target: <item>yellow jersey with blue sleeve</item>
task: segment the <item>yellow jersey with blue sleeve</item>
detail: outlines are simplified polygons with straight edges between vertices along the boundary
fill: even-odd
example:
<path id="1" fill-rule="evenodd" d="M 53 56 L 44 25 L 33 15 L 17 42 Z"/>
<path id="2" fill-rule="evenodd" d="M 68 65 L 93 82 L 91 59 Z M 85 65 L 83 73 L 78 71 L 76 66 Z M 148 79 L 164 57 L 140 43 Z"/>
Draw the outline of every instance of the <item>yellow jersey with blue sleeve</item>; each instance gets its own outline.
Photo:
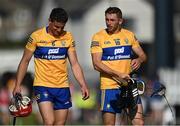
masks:
<path id="1" fill-rule="evenodd" d="M 67 62 L 67 55 L 68 51 L 74 51 L 75 49 L 75 43 L 71 33 L 69 32 L 63 31 L 63 33 L 60 37 L 56 38 L 51 35 L 47 33 L 47 26 L 43 28 L 38 30 L 32 33 L 28 40 L 27 45 L 26 43 L 26 48 L 31 51 L 34 52 L 34 60 L 35 74 L 33 86 L 43 86 L 47 87 L 60 88 L 69 87 L 68 79 Z"/>
<path id="2" fill-rule="evenodd" d="M 125 73 L 129 74 L 131 71 L 131 64 L 132 52 L 132 48 L 140 46 L 135 36 L 131 31 L 124 29 L 122 29 L 117 33 L 110 35 L 107 33 L 105 29 L 104 29 L 102 30 L 101 30 L 93 36 L 91 44 L 91 53 L 102 53 L 102 57 L 101 59 L 104 64 L 112 69 L 117 71 L 121 73 Z M 100 72 L 101 89 L 114 89 L 119 87 L 116 81 L 112 79 L 112 77 L 107 74 L 102 72 L 101 74 Z"/>

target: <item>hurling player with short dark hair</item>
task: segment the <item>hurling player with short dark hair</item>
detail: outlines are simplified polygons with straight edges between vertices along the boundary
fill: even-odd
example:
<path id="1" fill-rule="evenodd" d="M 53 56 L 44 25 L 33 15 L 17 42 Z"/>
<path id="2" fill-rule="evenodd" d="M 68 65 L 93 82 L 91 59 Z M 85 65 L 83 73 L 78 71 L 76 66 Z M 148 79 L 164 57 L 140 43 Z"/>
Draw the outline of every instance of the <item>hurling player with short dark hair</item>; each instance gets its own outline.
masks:
<path id="1" fill-rule="evenodd" d="M 83 99 L 85 100 L 89 98 L 89 90 L 85 81 L 83 73 L 79 63 L 77 57 L 75 49 L 75 42 L 73 38 L 71 33 L 64 30 L 65 25 L 68 20 L 68 15 L 64 9 L 60 8 L 54 8 L 51 12 L 49 19 L 49 22 L 48 26 L 42 28 L 32 33 L 26 45 L 25 51 L 18 67 L 16 80 L 15 87 L 13 91 L 14 96 L 22 91 L 20 86 L 28 67 L 29 61 L 34 54 L 34 63 L 35 71 L 34 82 L 33 87 L 34 85 L 34 91 L 42 118 L 44 125 L 65 125 L 68 114 L 68 110 L 72 105 L 70 92 L 68 79 L 67 62 L 68 58 L 74 75 L 78 82 L 81 88 L 82 94 Z"/>

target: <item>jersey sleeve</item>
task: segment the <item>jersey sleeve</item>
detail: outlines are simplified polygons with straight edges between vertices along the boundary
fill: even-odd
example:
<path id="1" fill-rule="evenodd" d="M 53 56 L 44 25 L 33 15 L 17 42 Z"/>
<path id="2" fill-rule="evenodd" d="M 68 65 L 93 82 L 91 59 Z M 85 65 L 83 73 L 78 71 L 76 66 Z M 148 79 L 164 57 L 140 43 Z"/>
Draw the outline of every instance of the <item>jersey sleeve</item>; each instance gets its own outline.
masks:
<path id="1" fill-rule="evenodd" d="M 33 52 L 35 51 L 36 47 L 37 40 L 35 35 L 33 34 L 31 34 L 27 41 L 27 43 L 25 47 L 29 50 Z"/>
<path id="2" fill-rule="evenodd" d="M 140 47 L 139 42 L 135 35 L 133 33 L 132 38 L 132 47 L 139 47 L 139 45 Z"/>
<path id="3" fill-rule="evenodd" d="M 70 42 L 69 51 L 74 51 L 75 49 L 75 44 L 76 46 L 75 41 L 71 33 L 70 32 L 69 37 Z"/>
<path id="4" fill-rule="evenodd" d="M 99 36 L 95 34 L 92 38 L 91 45 L 91 50 L 90 48 L 91 53 L 95 53 L 102 52 L 102 49 L 100 41 L 101 43 L 100 38 Z"/>

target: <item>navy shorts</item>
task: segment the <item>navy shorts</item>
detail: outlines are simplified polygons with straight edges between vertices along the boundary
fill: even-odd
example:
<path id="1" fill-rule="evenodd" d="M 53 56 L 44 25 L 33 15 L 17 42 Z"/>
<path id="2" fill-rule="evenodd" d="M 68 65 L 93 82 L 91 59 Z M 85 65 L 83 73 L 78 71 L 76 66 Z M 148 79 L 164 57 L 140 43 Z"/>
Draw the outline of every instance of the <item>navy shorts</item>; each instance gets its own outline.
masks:
<path id="1" fill-rule="evenodd" d="M 118 101 L 120 100 L 121 88 L 119 89 L 105 89 L 101 90 L 101 111 L 106 112 L 117 113 L 121 113 L 122 110 L 123 109 L 118 106 Z M 140 96 L 137 101 L 137 104 L 142 104 L 141 101 Z"/>
<path id="2" fill-rule="evenodd" d="M 54 110 L 63 109 L 67 109 L 71 107 L 72 107 L 71 96 L 70 91 L 68 87 L 66 88 L 54 88 L 39 86 L 34 86 L 34 92 L 36 99 L 38 103 L 45 101 L 51 101 L 54 105 Z"/>

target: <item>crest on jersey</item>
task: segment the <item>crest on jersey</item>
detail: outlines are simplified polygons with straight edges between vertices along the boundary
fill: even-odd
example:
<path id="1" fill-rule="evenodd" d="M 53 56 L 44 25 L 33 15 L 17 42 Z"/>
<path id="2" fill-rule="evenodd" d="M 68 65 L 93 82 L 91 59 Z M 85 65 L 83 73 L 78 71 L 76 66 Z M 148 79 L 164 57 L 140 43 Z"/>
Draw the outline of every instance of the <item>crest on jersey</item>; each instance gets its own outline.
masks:
<path id="1" fill-rule="evenodd" d="M 52 46 L 55 46 L 55 42 L 58 40 L 54 40 L 53 42 L 52 40 Z"/>
<path id="2" fill-rule="evenodd" d="M 66 42 L 65 41 L 61 41 L 61 46 L 65 46 L 66 44 Z"/>
<path id="3" fill-rule="evenodd" d="M 127 45 L 129 42 L 129 41 L 126 37 L 124 40 Z"/>
<path id="4" fill-rule="evenodd" d="M 114 39 L 114 40 L 116 44 L 116 45 L 120 45 L 120 39 Z"/>

